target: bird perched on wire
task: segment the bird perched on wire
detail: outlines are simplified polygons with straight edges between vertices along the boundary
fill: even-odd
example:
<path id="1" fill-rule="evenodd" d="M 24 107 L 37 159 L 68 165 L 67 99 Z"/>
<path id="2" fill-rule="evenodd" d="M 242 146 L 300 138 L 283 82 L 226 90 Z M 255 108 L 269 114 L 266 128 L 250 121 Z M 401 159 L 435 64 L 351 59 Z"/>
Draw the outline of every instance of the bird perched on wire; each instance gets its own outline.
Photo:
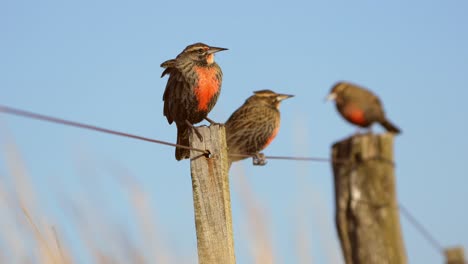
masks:
<path id="1" fill-rule="evenodd" d="M 401 133 L 401 130 L 387 119 L 380 99 L 370 91 L 364 88 L 354 84 L 346 82 L 338 82 L 332 87 L 331 91 L 327 97 L 328 100 L 334 100 L 338 111 L 347 121 L 358 126 L 366 128 L 371 126 L 375 122 L 379 123 L 389 132 L 397 134 Z"/>
<path id="2" fill-rule="evenodd" d="M 200 133 L 192 125 L 201 122 L 204 118 L 211 123 L 215 123 L 206 116 L 213 108 L 217 100 L 220 93 L 222 81 L 222 70 L 214 60 L 214 53 L 228 49 L 209 46 L 203 43 L 196 43 L 186 47 L 175 59 L 167 60 L 160 65 L 164 70 L 161 76 L 169 75 L 165 90 L 163 97 L 164 105 L 164 113 L 170 125 L 175 121 L 177 128 L 177 144 L 188 146 L 190 131 L 193 130 L 201 140 L 203 140 Z M 176 148 L 175 152 L 175 156 L 177 160 L 185 159 L 190 157 L 190 151 L 185 149 Z"/>
<path id="3" fill-rule="evenodd" d="M 264 165 L 265 161 L 259 152 L 267 147 L 271 143 L 278 133 L 280 125 L 280 115 L 279 106 L 282 101 L 293 96 L 286 94 L 279 94 L 269 90 L 255 91 L 253 95 L 246 100 L 245 103 L 232 114 L 225 124 L 227 145 L 229 156 L 229 166 L 233 162 L 247 158 L 250 155 L 255 155 L 254 164 L 259 165 Z"/>

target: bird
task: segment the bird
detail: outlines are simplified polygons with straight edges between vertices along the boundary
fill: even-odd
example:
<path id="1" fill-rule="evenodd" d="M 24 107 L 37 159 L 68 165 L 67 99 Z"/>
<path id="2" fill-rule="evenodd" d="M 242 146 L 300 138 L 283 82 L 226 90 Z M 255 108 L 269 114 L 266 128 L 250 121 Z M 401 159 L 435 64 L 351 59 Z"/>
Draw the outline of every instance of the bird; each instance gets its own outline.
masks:
<path id="1" fill-rule="evenodd" d="M 270 90 L 254 91 L 254 94 L 247 99 L 242 106 L 237 109 L 229 118 L 225 123 L 226 141 L 228 149 L 229 163 L 229 168 L 233 162 L 247 158 L 249 154 L 260 158 L 259 152 L 266 148 L 275 138 L 280 128 L 280 113 L 279 108 L 282 101 L 294 95 L 276 93 Z M 261 161 L 259 165 L 265 164 Z M 236 154 L 244 154 L 242 155 L 234 155 Z"/>
<path id="2" fill-rule="evenodd" d="M 373 93 L 369 90 L 353 83 L 341 81 L 336 83 L 331 89 L 331 90 L 326 99 L 330 101 L 335 101 L 337 110 L 342 116 L 345 119 L 349 122 L 360 127 L 368 128 L 374 123 L 379 123 L 389 132 L 396 134 L 402 133 L 401 132 L 400 128 L 395 125 L 387 119 L 380 99 Z"/>
<path id="3" fill-rule="evenodd" d="M 223 74 L 221 68 L 214 60 L 214 54 L 221 51 L 228 50 L 225 48 L 215 47 L 199 42 L 187 46 L 175 59 L 171 59 L 163 62 L 161 66 L 164 70 L 161 76 L 169 75 L 163 96 L 164 105 L 163 112 L 169 124 L 176 123 L 177 129 L 177 144 L 188 146 L 190 133 L 191 130 L 196 133 L 200 140 L 204 140 L 201 135 L 193 125 L 202 121 L 205 119 L 212 124 L 216 122 L 208 118 L 208 114 L 214 107 L 220 94 Z M 176 147 L 175 154 L 176 160 L 182 160 L 190 157 L 190 150 Z"/>

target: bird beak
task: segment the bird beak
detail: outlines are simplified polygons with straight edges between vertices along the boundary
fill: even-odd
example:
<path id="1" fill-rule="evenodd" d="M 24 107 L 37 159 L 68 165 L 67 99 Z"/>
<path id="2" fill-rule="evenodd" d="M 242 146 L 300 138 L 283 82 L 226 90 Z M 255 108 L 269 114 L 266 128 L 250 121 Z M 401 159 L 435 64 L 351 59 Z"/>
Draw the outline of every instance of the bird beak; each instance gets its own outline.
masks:
<path id="1" fill-rule="evenodd" d="M 325 99 L 325 101 L 333 101 L 335 100 L 337 96 L 336 93 L 330 93 Z"/>
<path id="2" fill-rule="evenodd" d="M 209 54 L 213 54 L 220 51 L 228 50 L 227 48 L 213 47 L 209 47 L 208 51 L 206 52 Z"/>
<path id="3" fill-rule="evenodd" d="M 278 94 L 277 96 L 277 100 L 280 101 L 293 97 L 294 97 L 294 95 L 282 94 Z"/>

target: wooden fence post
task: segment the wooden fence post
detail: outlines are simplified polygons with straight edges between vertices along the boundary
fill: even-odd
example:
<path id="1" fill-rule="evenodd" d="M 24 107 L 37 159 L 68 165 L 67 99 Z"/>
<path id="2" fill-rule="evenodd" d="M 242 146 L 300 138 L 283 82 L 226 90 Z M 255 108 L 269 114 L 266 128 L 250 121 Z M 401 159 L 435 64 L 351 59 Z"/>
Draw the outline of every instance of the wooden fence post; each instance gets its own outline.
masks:
<path id="1" fill-rule="evenodd" d="M 393 157 L 393 136 L 389 134 L 376 135 L 372 133 L 362 135 L 356 135 L 334 144 L 332 151 L 336 204 L 336 223 L 344 258 L 346 264 L 402 264 L 407 262 L 399 219 L 399 212 L 396 196 Z"/>
<path id="2" fill-rule="evenodd" d="M 446 259 L 446 264 L 465 264 L 467 263 L 465 260 L 463 247 L 452 247 L 452 248 L 448 248 L 444 251 Z"/>
<path id="3" fill-rule="evenodd" d="M 196 127 L 203 137 L 201 142 L 194 132 L 190 138 L 190 146 L 196 148 L 209 150 L 212 154 L 209 158 L 199 152 L 191 151 L 191 171 L 197 240 L 199 264 L 235 264 L 232 222 L 229 181 L 228 168 L 228 158 L 224 126 L 217 125 Z"/>

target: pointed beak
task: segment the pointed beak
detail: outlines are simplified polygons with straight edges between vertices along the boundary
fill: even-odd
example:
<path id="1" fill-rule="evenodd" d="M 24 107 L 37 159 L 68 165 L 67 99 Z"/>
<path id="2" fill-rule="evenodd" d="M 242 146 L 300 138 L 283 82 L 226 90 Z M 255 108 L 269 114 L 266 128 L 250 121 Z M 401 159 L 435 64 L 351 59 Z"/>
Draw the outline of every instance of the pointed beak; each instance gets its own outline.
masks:
<path id="1" fill-rule="evenodd" d="M 229 50 L 226 48 L 215 47 L 211 47 L 209 48 L 207 53 L 209 54 L 213 54 L 220 51 Z"/>
<path id="2" fill-rule="evenodd" d="M 333 101 L 335 100 L 337 96 L 336 93 L 330 93 L 325 99 L 325 101 Z"/>
<path id="3" fill-rule="evenodd" d="M 289 98 L 294 97 L 294 95 L 283 94 L 279 94 L 278 93 L 277 98 L 278 101 L 282 101 Z"/>

